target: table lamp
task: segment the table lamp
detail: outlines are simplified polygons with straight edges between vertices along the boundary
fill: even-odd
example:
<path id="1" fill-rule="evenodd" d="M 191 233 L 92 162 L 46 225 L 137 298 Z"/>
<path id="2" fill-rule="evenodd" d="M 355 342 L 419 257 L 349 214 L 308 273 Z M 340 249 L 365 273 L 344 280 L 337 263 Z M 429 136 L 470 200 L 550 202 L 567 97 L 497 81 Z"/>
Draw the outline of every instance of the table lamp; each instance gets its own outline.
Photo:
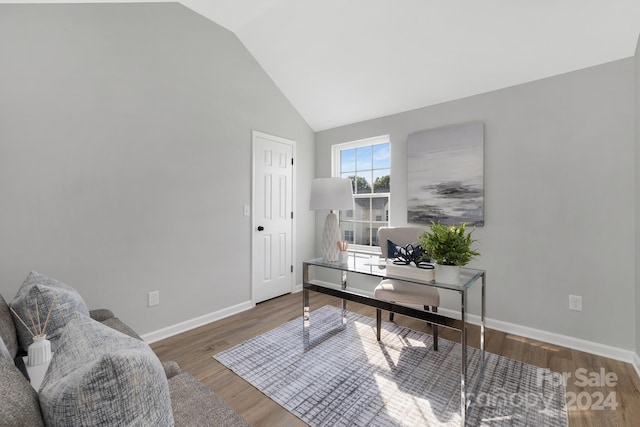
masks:
<path id="1" fill-rule="evenodd" d="M 339 252 L 337 242 L 342 240 L 337 216 L 333 210 L 342 210 L 353 209 L 353 196 L 352 183 L 349 178 L 317 178 L 312 181 L 310 200 L 310 210 L 329 210 L 324 225 L 322 237 L 322 257 L 325 262 L 335 262 L 339 261 Z"/>

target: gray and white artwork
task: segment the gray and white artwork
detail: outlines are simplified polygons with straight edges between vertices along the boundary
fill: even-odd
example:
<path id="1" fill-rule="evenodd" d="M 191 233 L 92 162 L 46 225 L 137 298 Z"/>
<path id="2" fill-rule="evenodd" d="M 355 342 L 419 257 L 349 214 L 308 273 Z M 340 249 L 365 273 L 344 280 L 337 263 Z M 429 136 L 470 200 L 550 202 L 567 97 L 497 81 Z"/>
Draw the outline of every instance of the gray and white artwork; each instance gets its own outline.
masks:
<path id="1" fill-rule="evenodd" d="M 484 195 L 483 170 L 484 126 L 483 122 L 469 122 L 417 132 L 409 135 L 407 152 L 408 156 L 408 176 L 407 219 L 409 223 L 423 223 L 430 224 L 432 220 L 444 224 L 456 224 L 464 222 L 469 225 L 484 226 Z"/>

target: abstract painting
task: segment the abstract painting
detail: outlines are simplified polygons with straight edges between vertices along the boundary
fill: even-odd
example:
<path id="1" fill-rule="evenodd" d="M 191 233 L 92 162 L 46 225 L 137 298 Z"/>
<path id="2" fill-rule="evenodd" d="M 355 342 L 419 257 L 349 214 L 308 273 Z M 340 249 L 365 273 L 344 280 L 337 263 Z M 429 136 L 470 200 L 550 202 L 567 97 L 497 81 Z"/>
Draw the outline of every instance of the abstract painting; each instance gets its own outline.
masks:
<path id="1" fill-rule="evenodd" d="M 484 126 L 483 122 L 469 122 L 417 132 L 408 136 L 408 177 L 407 222 L 412 223 L 424 223 L 429 224 L 433 221 L 445 224 L 456 224 L 464 222 L 469 225 L 484 226 L 484 193 L 483 172 Z"/>

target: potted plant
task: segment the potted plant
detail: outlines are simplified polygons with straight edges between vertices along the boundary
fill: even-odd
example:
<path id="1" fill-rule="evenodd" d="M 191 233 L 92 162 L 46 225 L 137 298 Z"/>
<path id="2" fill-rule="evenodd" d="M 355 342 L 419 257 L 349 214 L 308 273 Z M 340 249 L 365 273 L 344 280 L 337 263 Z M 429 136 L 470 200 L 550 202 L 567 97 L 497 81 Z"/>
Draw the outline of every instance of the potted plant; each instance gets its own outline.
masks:
<path id="1" fill-rule="evenodd" d="M 460 267 L 466 265 L 473 257 L 481 255 L 479 252 L 471 249 L 472 244 L 476 241 L 471 238 L 472 231 L 466 233 L 466 223 L 451 225 L 444 225 L 439 223 L 432 222 L 431 231 L 426 231 L 419 236 L 419 244 L 423 247 L 430 258 L 436 262 L 436 271 L 435 269 L 436 280 L 440 282 L 457 284 L 459 283 Z"/>

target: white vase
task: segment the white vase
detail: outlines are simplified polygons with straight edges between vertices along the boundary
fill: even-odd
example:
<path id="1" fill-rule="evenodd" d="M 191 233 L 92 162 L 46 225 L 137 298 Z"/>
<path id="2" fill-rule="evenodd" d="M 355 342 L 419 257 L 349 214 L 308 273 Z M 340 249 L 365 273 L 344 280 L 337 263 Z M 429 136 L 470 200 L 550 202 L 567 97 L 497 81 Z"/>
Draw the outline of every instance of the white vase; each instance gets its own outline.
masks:
<path id="1" fill-rule="evenodd" d="M 35 336 L 33 338 L 33 342 L 28 348 L 28 354 L 27 363 L 29 366 L 33 366 L 42 364 L 50 360 L 52 356 L 51 351 L 51 346 L 49 340 L 46 339 L 46 333 L 41 335 Z"/>
<path id="2" fill-rule="evenodd" d="M 460 283 L 460 266 L 445 265 L 435 264 L 435 278 L 436 282 L 448 284 L 459 285 Z"/>

